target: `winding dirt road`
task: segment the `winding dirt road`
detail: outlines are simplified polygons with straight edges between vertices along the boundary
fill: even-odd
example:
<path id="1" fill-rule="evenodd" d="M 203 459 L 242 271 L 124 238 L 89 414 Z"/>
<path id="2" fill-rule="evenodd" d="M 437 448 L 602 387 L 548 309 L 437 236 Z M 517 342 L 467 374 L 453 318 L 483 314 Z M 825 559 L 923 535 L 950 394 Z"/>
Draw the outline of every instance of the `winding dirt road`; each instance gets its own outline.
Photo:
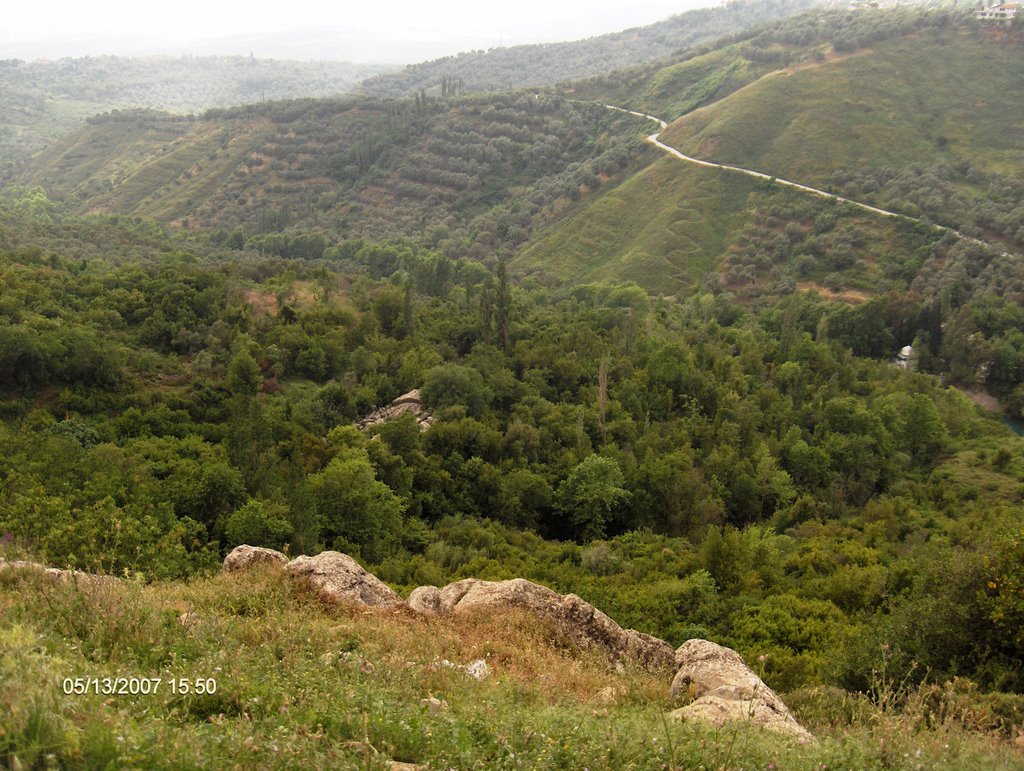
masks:
<path id="1" fill-rule="evenodd" d="M 850 205 L 883 216 L 893 218 L 903 218 L 912 222 L 923 224 L 954 235 L 963 240 L 994 249 L 1003 257 L 1011 257 L 1016 256 L 994 245 L 963 233 L 953 228 L 933 223 L 843 197 L 826 191 L 742 167 L 708 161 L 689 156 L 660 141 L 660 135 L 668 126 L 667 122 L 655 116 L 612 105 L 603 105 L 608 109 L 647 119 L 658 124 L 660 128 L 659 132 L 646 137 L 646 141 L 668 154 L 680 160 L 699 166 L 729 171 L 768 181 L 823 198 Z"/>

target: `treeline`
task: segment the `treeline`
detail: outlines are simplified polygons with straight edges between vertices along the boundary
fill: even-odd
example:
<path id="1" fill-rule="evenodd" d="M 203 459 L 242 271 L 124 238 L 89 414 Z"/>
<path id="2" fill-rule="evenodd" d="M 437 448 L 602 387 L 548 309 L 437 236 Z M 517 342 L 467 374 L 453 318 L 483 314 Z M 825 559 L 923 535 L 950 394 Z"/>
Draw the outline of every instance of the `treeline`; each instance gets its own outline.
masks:
<path id="1" fill-rule="evenodd" d="M 678 642 L 697 633 L 715 635 L 767 660 L 766 669 L 777 686 L 833 681 L 855 686 L 887 642 L 902 665 L 916 659 L 938 673 L 971 676 L 989 686 L 1021 688 L 1019 652 L 1004 633 L 1020 614 L 1014 591 L 1020 580 L 1012 508 L 1024 469 L 1020 448 L 997 423 L 980 418 L 965 397 L 930 378 L 852 354 L 871 343 L 880 309 L 846 311 L 801 294 L 757 317 L 720 294 L 675 301 L 652 300 L 636 286 L 591 285 L 556 292 L 511 281 L 502 263 L 455 263 L 436 251 L 405 243 L 345 242 L 320 260 L 289 260 L 214 249 L 209 256 L 167 242 L 165 254 L 123 265 L 104 259 L 100 243 L 86 260 L 18 245 L 1 255 L 0 350 L 4 456 L 0 463 L 0 533 L 48 562 L 165 579 L 214 568 L 226 549 L 243 542 L 307 553 L 333 547 L 356 555 L 395 584 L 440 583 L 454 577 L 527 575 L 582 594 L 626 622 Z M 414 387 L 439 421 L 425 433 L 408 417 L 360 433 L 354 421 Z M 929 566 L 949 565 L 959 580 L 940 584 Z M 900 619 L 921 615 L 931 620 L 912 635 Z"/>
<path id="2" fill-rule="evenodd" d="M 758 208 L 726 255 L 720 271 L 705 278 L 705 286 L 744 302 L 764 304 L 766 297 L 781 298 L 799 294 L 800 287 L 817 289 L 827 298 L 843 299 L 842 292 L 853 292 L 860 302 L 831 313 L 826 334 L 836 337 L 857 355 L 881 359 L 891 358 L 906 344 L 915 350 L 914 366 L 965 387 L 983 389 L 1003 400 L 1011 417 L 1021 418 L 1024 404 L 1024 314 L 1024 270 L 1015 254 L 921 224 L 902 222 L 896 230 L 903 242 L 895 245 L 874 229 L 878 225 L 847 206 L 824 206 L 795 196 Z M 992 202 L 975 200 L 953 215 L 967 222 L 986 213 L 999 217 L 1007 231 L 1016 231 L 1017 202 L 1009 192 L 1013 183 L 1005 182 L 1006 198 L 994 193 Z M 908 180 L 909 175 L 861 174 L 845 184 L 844 193 L 871 193 L 875 179 L 894 179 L 883 205 L 915 197 L 905 188 L 899 193 L 894 180 Z M 786 306 L 807 332 L 816 331 L 814 321 L 821 313 L 795 310 L 805 301 L 795 299 Z M 964 225 L 966 233 L 976 232 L 993 240 L 993 231 Z M 928 190 L 930 175 L 920 176 L 921 190 Z M 1017 249 L 1017 243 L 1006 236 L 1007 247 Z M 976 179 L 989 178 L 975 169 Z"/>
<path id="3" fill-rule="evenodd" d="M 967 160 L 954 162 L 945 161 L 932 164 L 913 164 L 900 169 L 837 170 L 831 177 L 831 187 L 854 199 L 868 201 L 899 211 L 912 217 L 925 218 L 973 237 L 994 238 L 1019 251 L 1024 248 L 1024 183 L 1017 177 L 990 171 Z M 944 145 L 949 141 L 940 135 L 936 140 L 939 145 Z"/>
<path id="4" fill-rule="evenodd" d="M 903 36 L 925 28 L 944 27 L 956 22 L 962 23 L 973 16 L 969 11 L 952 7 L 903 6 L 883 9 L 845 10 L 833 9 L 812 11 L 717 41 L 717 47 L 735 42 L 742 44 L 741 49 L 746 57 L 754 61 L 761 57 L 774 57 L 792 55 L 791 46 L 806 48 L 817 44 L 828 43 L 839 53 L 856 50 L 888 39 Z M 789 58 L 783 58 L 778 63 L 793 63 Z"/>
<path id="5" fill-rule="evenodd" d="M 448 93 L 452 83 L 458 84 L 460 91 L 503 91 L 548 85 L 588 77 L 663 59 L 687 48 L 733 34 L 757 24 L 782 19 L 818 5 L 814 0 L 732 0 L 721 7 L 688 11 L 652 25 L 573 42 L 524 45 L 469 52 L 407 67 L 402 72 L 374 77 L 360 85 L 361 92 L 386 97 L 410 96 L 424 90 L 430 93 Z"/>
<path id="6" fill-rule="evenodd" d="M 180 57 L 125 58 L 113 56 L 66 58 L 55 61 L 34 61 L 6 60 L 0 68 L 0 171 L 74 131 L 90 116 L 118 109 L 147 108 L 184 114 L 201 112 L 209 108 L 306 96 L 327 97 L 345 93 L 365 78 L 387 70 L 384 66 L 333 62 L 306 62 L 189 55 Z"/>
<path id="7" fill-rule="evenodd" d="M 578 98 L 605 101 L 651 113 L 670 121 L 695 109 L 724 98 L 768 73 L 781 68 L 822 61 L 831 53 L 844 53 L 921 30 L 971 24 L 974 18 L 965 10 L 905 6 L 892 8 L 857 11 L 833 8 L 818 8 L 754 26 L 748 29 L 673 53 L 670 57 L 607 74 L 597 75 L 559 84 L 555 90 Z"/>
<path id="8" fill-rule="evenodd" d="M 269 190 L 287 194 L 303 181 L 303 196 L 311 202 L 304 208 L 287 203 L 287 216 L 268 221 L 264 210 L 254 225 L 258 230 L 281 230 L 293 224 L 318 224 L 347 235 L 378 238 L 427 235 L 427 242 L 454 257 L 480 257 L 504 243 L 509 248 L 525 240 L 533 223 L 563 199 L 578 200 L 582 190 L 598 188 L 602 178 L 618 174 L 636 162 L 641 150 L 633 119 L 623 120 L 598 107 L 523 94 L 443 101 L 425 96 L 393 103 L 371 102 L 363 106 L 344 105 L 345 120 L 330 121 L 324 103 L 279 104 L 244 112 L 267 115 L 281 124 L 281 133 L 261 151 L 261 156 L 227 198 L 242 203 L 253 188 L 273 178 L 288 180 L 287 186 L 270 184 Z M 239 213 L 221 209 L 216 224 Z M 370 211 L 364 205 L 370 191 L 378 198 Z M 375 188 L 386 180 L 387 194 L 382 201 Z M 333 178 L 335 186 L 318 185 L 317 178 Z M 238 110 L 215 114 L 230 118 L 242 113 Z M 526 191 L 510 196 L 513 188 Z"/>

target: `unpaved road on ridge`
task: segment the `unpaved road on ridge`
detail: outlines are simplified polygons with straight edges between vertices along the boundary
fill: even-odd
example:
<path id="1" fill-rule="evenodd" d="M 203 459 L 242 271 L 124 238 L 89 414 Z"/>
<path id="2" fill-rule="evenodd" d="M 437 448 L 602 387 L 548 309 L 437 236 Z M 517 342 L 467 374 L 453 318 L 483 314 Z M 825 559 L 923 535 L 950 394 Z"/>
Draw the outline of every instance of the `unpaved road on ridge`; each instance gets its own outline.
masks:
<path id="1" fill-rule="evenodd" d="M 953 228 L 937 224 L 853 200 L 819 189 L 742 167 L 703 160 L 689 156 L 660 141 L 660 135 L 668 126 L 667 122 L 655 116 L 617 106 L 605 104 L 606 108 L 654 121 L 660 126 L 660 131 L 646 137 L 646 141 L 677 159 L 703 167 L 725 170 L 772 182 L 823 198 L 845 203 L 885 217 L 901 217 L 907 220 L 932 227 L 944 232 L 952 233 L 959 238 L 998 251 L 1001 256 L 1006 257 L 1016 256 L 999 247 L 963 233 Z"/>

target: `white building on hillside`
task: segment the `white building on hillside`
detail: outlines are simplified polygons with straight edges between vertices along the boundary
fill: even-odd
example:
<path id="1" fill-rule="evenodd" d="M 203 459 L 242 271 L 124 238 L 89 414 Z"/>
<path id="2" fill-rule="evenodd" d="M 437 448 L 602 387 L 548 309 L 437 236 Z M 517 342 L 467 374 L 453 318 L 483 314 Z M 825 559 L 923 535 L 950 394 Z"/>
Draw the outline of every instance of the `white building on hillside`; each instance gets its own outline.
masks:
<path id="1" fill-rule="evenodd" d="M 1012 23 L 1016 16 L 1020 7 L 1020 3 L 1014 2 L 1005 2 L 979 7 L 976 13 L 976 18 L 982 21 L 992 22 L 1006 24 Z"/>
<path id="2" fill-rule="evenodd" d="M 901 349 L 896 358 L 896 366 L 902 369 L 913 369 L 912 363 L 913 351 L 912 346 L 906 345 Z"/>

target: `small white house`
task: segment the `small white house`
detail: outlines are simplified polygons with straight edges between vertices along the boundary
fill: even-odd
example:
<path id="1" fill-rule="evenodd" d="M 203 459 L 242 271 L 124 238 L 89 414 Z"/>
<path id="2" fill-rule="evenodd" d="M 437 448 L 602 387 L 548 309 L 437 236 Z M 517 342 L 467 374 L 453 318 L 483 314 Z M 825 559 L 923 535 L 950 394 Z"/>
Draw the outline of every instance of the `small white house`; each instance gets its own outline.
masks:
<path id="1" fill-rule="evenodd" d="M 1016 2 L 1004 2 L 980 7 L 976 12 L 976 19 L 983 21 L 1004 24 L 1011 24 L 1014 20 L 1019 10 L 1020 4 Z"/>
<path id="2" fill-rule="evenodd" d="M 896 366 L 902 369 L 911 369 L 911 359 L 913 352 L 912 346 L 906 345 L 901 349 L 896 358 Z"/>

